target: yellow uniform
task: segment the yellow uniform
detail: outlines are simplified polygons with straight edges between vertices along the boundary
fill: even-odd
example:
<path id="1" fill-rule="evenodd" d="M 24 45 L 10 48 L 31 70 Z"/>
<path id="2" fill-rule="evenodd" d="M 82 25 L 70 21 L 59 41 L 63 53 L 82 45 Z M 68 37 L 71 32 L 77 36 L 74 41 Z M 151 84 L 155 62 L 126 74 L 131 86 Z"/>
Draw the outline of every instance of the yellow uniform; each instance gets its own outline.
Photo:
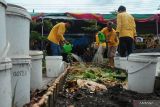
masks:
<path id="1" fill-rule="evenodd" d="M 100 46 L 106 47 L 106 43 L 105 42 L 101 43 L 100 42 L 98 37 L 98 33 L 96 36 L 96 44 L 97 46 L 102 45 Z"/>
<path id="2" fill-rule="evenodd" d="M 65 27 L 65 23 L 61 22 L 61 23 L 56 24 L 52 29 L 49 34 L 48 39 L 49 40 L 54 43 L 59 45 L 60 40 L 61 41 L 64 41 L 65 40 L 63 36 L 65 32 L 66 28 Z"/>
<path id="3" fill-rule="evenodd" d="M 108 46 L 118 46 L 119 42 L 119 41 L 116 35 L 116 32 L 113 28 L 111 32 L 110 33 L 107 27 L 104 28 L 100 31 L 106 35 L 106 39 L 109 41 Z"/>
<path id="4" fill-rule="evenodd" d="M 119 32 L 119 37 L 129 37 L 134 38 L 134 37 L 136 34 L 136 27 L 135 22 L 133 16 L 125 12 L 121 12 L 123 13 L 119 13 L 117 16 L 117 27 L 116 31 Z"/>

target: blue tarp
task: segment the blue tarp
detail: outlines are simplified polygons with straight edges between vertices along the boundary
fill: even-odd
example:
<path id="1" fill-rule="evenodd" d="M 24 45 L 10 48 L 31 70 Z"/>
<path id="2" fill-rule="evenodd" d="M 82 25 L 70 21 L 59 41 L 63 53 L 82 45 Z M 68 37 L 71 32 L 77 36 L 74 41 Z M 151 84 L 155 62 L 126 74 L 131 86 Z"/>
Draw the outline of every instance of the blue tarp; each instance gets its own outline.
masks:
<path id="1" fill-rule="evenodd" d="M 89 45 L 89 43 L 90 39 L 88 37 L 84 36 L 83 37 L 77 38 L 72 41 L 74 42 L 72 42 L 74 47 L 78 46 L 82 46 L 85 47 Z"/>

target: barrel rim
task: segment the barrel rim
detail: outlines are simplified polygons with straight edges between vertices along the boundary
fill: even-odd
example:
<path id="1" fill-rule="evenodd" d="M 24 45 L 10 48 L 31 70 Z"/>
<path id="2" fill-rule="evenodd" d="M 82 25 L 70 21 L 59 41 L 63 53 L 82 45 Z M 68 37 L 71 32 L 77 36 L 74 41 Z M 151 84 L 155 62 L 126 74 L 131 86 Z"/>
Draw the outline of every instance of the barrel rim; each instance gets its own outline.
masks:
<path id="1" fill-rule="evenodd" d="M 8 3 L 7 5 L 6 14 L 7 15 L 14 15 L 24 17 L 30 20 L 31 20 L 31 16 L 27 10 L 27 9 L 18 5 Z"/>
<path id="2" fill-rule="evenodd" d="M 7 7 L 7 2 L 4 0 L 0 0 L 0 2 L 6 9 Z"/>

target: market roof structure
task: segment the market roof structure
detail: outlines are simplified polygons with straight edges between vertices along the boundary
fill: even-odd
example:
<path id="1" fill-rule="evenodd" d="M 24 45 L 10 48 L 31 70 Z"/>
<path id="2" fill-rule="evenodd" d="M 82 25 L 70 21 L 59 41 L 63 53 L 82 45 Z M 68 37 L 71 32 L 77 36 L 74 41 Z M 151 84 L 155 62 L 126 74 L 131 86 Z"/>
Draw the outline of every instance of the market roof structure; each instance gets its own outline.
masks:
<path id="1" fill-rule="evenodd" d="M 32 19 L 35 20 L 36 20 L 42 17 L 54 17 L 56 19 L 57 17 L 57 19 L 61 18 L 64 19 L 62 18 L 67 19 L 76 19 L 74 18 L 79 19 L 93 19 L 103 23 L 107 22 L 109 20 L 114 20 L 116 19 L 116 15 L 114 14 L 100 14 L 84 13 L 59 13 L 60 14 L 56 13 L 57 14 L 51 13 L 31 13 Z M 160 22 L 160 14 L 132 14 L 136 21 L 141 22 L 145 22 L 152 21 L 156 20 L 159 24 Z"/>

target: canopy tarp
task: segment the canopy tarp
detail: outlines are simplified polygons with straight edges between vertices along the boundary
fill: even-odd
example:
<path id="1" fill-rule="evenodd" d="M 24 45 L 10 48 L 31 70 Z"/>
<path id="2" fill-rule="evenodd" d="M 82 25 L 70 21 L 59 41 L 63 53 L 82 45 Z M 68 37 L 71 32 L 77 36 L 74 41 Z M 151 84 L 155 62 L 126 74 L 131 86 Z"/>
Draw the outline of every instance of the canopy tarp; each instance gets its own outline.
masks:
<path id="1" fill-rule="evenodd" d="M 114 20 L 115 22 L 116 18 L 116 15 L 114 14 L 100 14 L 84 13 L 80 13 L 82 14 L 76 13 L 59 13 L 61 14 L 55 13 L 57 14 L 53 13 L 31 13 L 32 19 L 32 20 L 36 20 L 42 17 L 47 16 L 66 16 L 75 18 L 80 19 L 88 19 L 97 20 L 98 22 L 105 23 L 110 20 L 112 21 Z M 143 22 L 156 21 L 160 23 L 160 14 L 132 14 L 136 21 L 139 22 Z"/>
<path id="2" fill-rule="evenodd" d="M 45 13 L 32 13 L 31 16 L 33 21 L 35 21 L 46 15 Z"/>
<path id="3" fill-rule="evenodd" d="M 139 22 L 145 22 L 154 21 L 158 21 L 160 24 L 160 14 L 132 14 L 136 21 Z M 109 20 L 113 20 L 111 21 L 116 20 L 116 15 L 112 14 L 105 14 L 103 15 L 104 19 Z"/>
<path id="4" fill-rule="evenodd" d="M 101 14 L 95 14 L 87 13 L 83 14 L 71 13 L 66 13 L 69 15 L 78 19 L 86 19 L 97 20 L 98 22 L 105 23 L 107 22 Z"/>
<path id="5" fill-rule="evenodd" d="M 135 19 L 145 19 L 150 17 L 154 15 L 152 14 L 132 14 Z M 108 20 L 111 20 L 116 19 L 116 15 L 114 14 L 104 14 L 103 17 Z"/>

